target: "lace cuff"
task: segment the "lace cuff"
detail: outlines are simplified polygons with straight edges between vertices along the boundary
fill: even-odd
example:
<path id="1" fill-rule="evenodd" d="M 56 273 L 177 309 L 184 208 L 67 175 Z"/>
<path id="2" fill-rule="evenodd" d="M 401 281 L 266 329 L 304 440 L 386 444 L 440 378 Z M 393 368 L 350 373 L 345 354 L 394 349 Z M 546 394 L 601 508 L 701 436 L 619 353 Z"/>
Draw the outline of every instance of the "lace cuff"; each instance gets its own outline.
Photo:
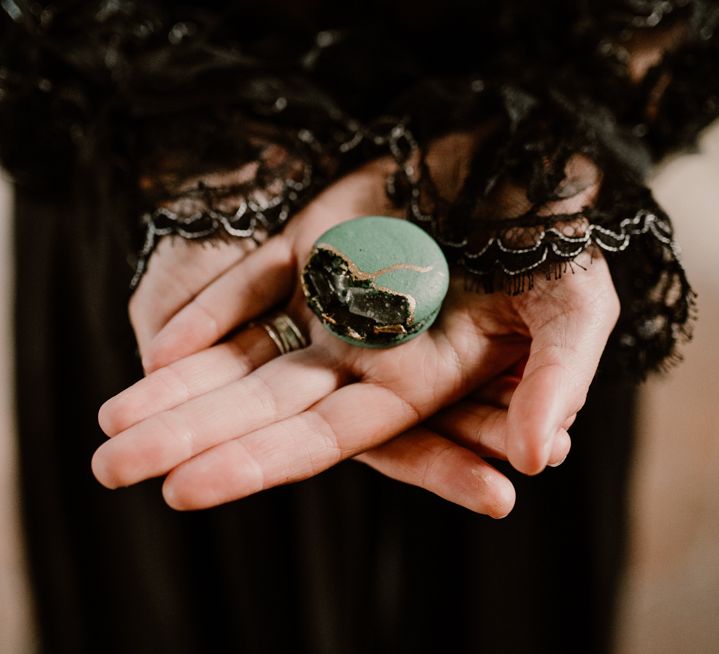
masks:
<path id="1" fill-rule="evenodd" d="M 234 111 L 230 116 L 217 116 L 209 134 L 207 116 L 193 124 L 206 126 L 197 150 L 189 149 L 185 138 L 173 136 L 193 126 L 192 116 L 177 117 L 167 133 L 158 138 L 157 125 L 153 125 L 151 143 L 162 144 L 162 148 L 148 153 L 144 159 L 140 185 L 149 207 L 142 219 L 145 230 L 144 242 L 137 259 L 131 285 L 132 291 L 138 286 L 159 237 L 175 235 L 188 240 L 231 238 L 250 238 L 258 242 L 282 227 L 292 213 L 300 209 L 333 174 L 338 163 L 309 130 L 282 130 L 246 117 Z"/>
<path id="2" fill-rule="evenodd" d="M 141 280 L 158 240 L 165 236 L 176 236 L 190 240 L 208 240 L 234 238 L 250 238 L 259 243 L 281 229 L 287 221 L 330 182 L 360 162 L 392 153 L 399 157 L 408 134 L 396 119 L 382 118 L 367 126 L 338 112 L 327 116 L 320 133 L 307 128 L 299 129 L 259 120 L 235 109 L 208 121 L 206 113 L 196 123 L 190 115 L 177 116 L 169 123 L 153 122 L 146 126 L 148 150 L 143 160 L 140 184 L 147 208 L 142 217 L 144 240 L 135 262 L 131 290 L 135 289 Z M 201 134 L 194 134 L 190 144 L 187 136 L 194 124 L 205 128 Z"/>
<path id="3" fill-rule="evenodd" d="M 622 303 L 622 313 L 611 342 L 619 351 L 626 370 L 640 377 L 677 357 L 677 343 L 689 338 L 695 298 L 681 264 L 670 221 L 642 182 L 642 161 L 635 158 L 635 150 L 627 146 L 627 136 L 603 108 L 584 102 L 576 104 L 556 93 L 545 99 L 505 85 L 495 91 L 502 112 L 474 131 L 463 162 L 460 147 L 450 148 L 461 159 L 452 172 L 431 160 L 431 151 L 418 145 L 409 132 L 404 139 L 412 147 L 396 150 L 397 169 L 388 184 L 388 195 L 408 218 L 431 232 L 455 264 L 464 269 L 470 279 L 489 292 L 500 289 L 515 295 L 531 288 L 536 273 L 555 278 L 574 271 L 577 257 L 586 250 L 601 249 L 608 259 Z M 441 194 L 438 189 L 452 189 L 449 196 Z"/>

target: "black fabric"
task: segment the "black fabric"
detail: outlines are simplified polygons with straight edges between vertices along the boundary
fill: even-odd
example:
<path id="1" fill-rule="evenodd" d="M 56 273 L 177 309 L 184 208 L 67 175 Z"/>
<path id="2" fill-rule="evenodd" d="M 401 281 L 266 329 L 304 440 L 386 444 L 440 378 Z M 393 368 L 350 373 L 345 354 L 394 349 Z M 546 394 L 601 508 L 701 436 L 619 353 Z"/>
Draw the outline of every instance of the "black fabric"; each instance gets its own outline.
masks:
<path id="1" fill-rule="evenodd" d="M 158 481 L 116 491 L 102 489 L 88 467 L 93 452 L 105 439 L 96 422 L 98 404 L 142 375 L 122 301 L 125 288 L 124 254 L 110 233 L 82 228 L 75 205 L 42 201 L 21 192 L 16 203 L 18 394 L 23 505 L 42 652 L 82 654 L 172 651 L 181 654 L 220 652 L 262 653 L 471 652 L 514 653 L 602 652 L 610 639 L 616 586 L 623 559 L 626 472 L 631 459 L 633 393 L 629 383 L 599 379 L 574 429 L 574 448 L 566 464 L 532 479 L 512 474 L 519 496 L 516 510 L 503 522 L 476 515 L 414 488 L 405 487 L 355 463 L 345 463 L 313 480 L 263 493 L 217 509 L 187 514 L 172 512 L 162 501 Z"/>
<path id="2" fill-rule="evenodd" d="M 140 265 L 163 234 L 265 238 L 333 179 L 370 158 L 390 153 L 398 164 L 387 185 L 390 197 L 437 237 L 455 262 L 491 285 L 500 277 L 528 285 L 523 259 L 513 275 L 499 269 L 523 258 L 516 252 L 479 261 L 482 248 L 519 233 L 517 244 L 553 241 L 556 258 L 535 270 L 559 275 L 574 257 L 561 255 L 568 236 L 601 246 L 597 234 L 618 251 L 610 261 L 624 311 L 614 340 L 635 374 L 653 368 L 672 355 L 692 312 L 692 294 L 679 262 L 669 222 L 642 182 L 653 160 L 675 147 L 686 146 L 718 112 L 716 3 L 632 0 L 543 3 L 529 2 L 283 2 L 189 3 L 1 0 L 0 5 L 0 159 L 16 180 L 18 396 L 23 505 L 43 652 L 439 652 L 606 652 L 624 546 L 626 473 L 631 460 L 633 393 L 625 377 L 598 379 L 574 429 L 574 449 L 566 464 L 532 479 L 512 474 L 520 497 L 514 513 L 502 523 L 479 517 L 349 462 L 306 482 L 197 514 L 175 514 L 163 505 L 157 481 L 110 493 L 91 476 L 89 460 L 104 437 L 97 426 L 96 408 L 142 375 L 126 313 L 129 252 L 141 250 Z M 482 129 L 491 124 L 491 139 L 473 158 L 459 198 L 439 198 L 425 160 L 430 140 L 451 131 Z M 622 53 L 635 32 L 675 24 L 687 26 L 682 44 L 638 84 L 631 85 Z M 577 215 L 539 216 L 543 204 L 571 194 L 564 168 L 577 153 L 595 162 L 603 179 L 598 201 Z M 490 196 L 505 181 L 526 189 L 532 206 L 520 215 L 487 216 Z M 259 176 L 237 183 L 237 172 L 258 162 Z M 252 194 L 266 188 L 269 204 Z"/>

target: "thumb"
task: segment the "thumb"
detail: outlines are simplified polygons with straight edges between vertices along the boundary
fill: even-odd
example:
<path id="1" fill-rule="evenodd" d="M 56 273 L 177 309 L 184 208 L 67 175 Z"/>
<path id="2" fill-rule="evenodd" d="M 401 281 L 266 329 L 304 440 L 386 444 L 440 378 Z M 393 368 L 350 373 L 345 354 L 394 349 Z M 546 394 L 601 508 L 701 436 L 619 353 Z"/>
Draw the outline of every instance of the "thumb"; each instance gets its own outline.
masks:
<path id="1" fill-rule="evenodd" d="M 553 313 L 552 317 L 532 329 L 533 320 L 527 319 L 532 339 L 529 357 L 522 379 L 513 396 L 509 407 L 507 429 L 507 449 L 508 459 L 516 469 L 527 474 L 538 474 L 547 465 L 555 437 L 583 406 L 607 340 L 619 314 L 619 302 L 603 259 L 595 263 L 604 269 L 599 277 L 592 275 L 601 285 L 588 287 L 586 281 L 576 285 L 569 279 L 569 291 L 560 298 L 548 294 L 533 301 L 536 313 Z"/>

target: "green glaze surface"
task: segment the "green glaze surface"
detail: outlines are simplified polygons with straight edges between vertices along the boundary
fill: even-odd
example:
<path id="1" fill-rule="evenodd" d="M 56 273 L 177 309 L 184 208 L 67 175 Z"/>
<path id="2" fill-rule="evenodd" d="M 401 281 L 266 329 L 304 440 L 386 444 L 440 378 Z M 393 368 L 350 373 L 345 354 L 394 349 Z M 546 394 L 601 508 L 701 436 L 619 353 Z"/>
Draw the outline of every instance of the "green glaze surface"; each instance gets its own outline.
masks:
<path id="1" fill-rule="evenodd" d="M 347 342 L 366 347 L 388 347 L 405 342 L 429 328 L 437 316 L 448 289 L 449 273 L 445 257 L 436 242 L 422 229 L 402 219 L 377 216 L 368 216 L 354 219 L 331 228 L 317 240 L 301 278 L 309 305 L 328 329 Z M 359 318 L 347 306 L 346 285 L 364 297 L 369 296 L 371 319 Z M 334 284 L 332 292 L 322 293 L 320 287 L 325 288 L 325 283 L 318 276 Z M 401 304 L 402 319 L 396 318 Z"/>

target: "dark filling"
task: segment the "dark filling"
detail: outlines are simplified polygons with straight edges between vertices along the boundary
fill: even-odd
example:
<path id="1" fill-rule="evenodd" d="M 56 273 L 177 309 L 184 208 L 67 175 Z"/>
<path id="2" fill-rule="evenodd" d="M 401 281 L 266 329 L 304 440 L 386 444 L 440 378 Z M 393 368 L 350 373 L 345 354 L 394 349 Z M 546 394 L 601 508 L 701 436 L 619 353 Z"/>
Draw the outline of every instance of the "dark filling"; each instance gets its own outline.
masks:
<path id="1" fill-rule="evenodd" d="M 408 299 L 401 295 L 377 289 L 372 280 L 358 279 L 352 272 L 348 264 L 341 256 L 324 249 L 317 249 L 303 271 L 303 279 L 309 295 L 309 306 L 337 333 L 374 344 L 393 343 L 398 335 L 412 332 L 409 322 L 411 315 Z"/>

